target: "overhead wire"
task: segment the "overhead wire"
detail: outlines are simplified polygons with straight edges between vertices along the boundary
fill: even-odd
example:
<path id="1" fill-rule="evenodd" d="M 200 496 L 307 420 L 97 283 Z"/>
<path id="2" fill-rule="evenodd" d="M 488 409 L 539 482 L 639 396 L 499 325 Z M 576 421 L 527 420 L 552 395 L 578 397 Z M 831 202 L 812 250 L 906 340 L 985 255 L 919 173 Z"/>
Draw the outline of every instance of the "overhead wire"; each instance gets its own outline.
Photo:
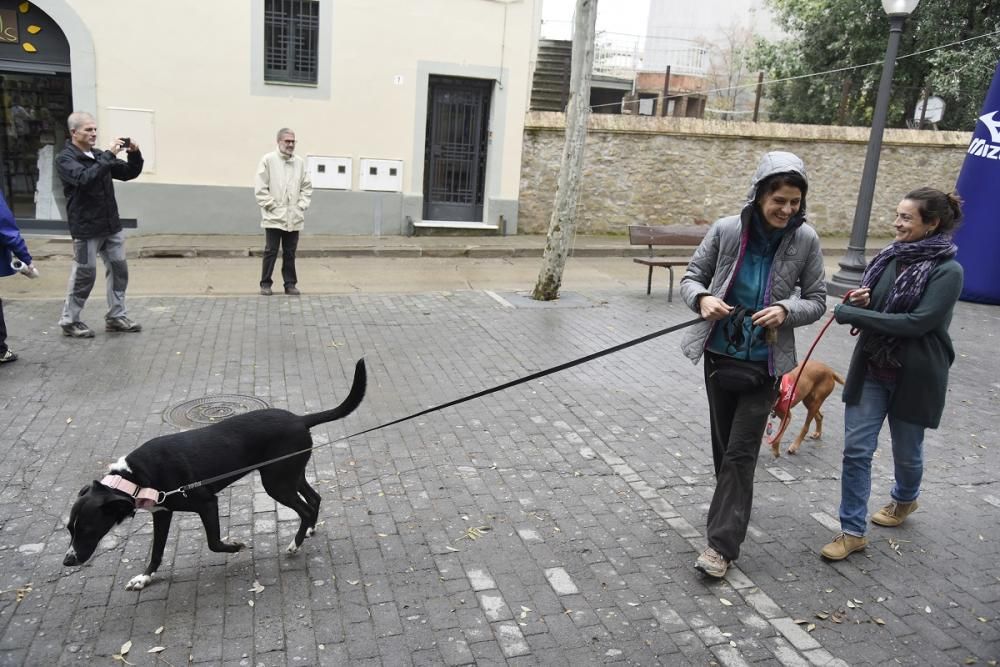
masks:
<path id="1" fill-rule="evenodd" d="M 708 95 L 714 93 L 721 93 L 750 88 L 755 88 L 759 85 L 769 85 L 822 76 L 871 67 L 883 64 L 883 61 L 873 61 L 865 64 L 847 66 L 819 72 L 798 75 L 775 79 L 765 80 L 760 83 L 756 82 L 697 91 L 692 91 L 688 93 L 664 96 L 660 95 L 642 99 L 655 99 L 659 101 L 666 99 L 675 99 L 687 96 L 691 92 Z M 917 51 L 896 57 L 897 61 L 931 52 L 945 49 L 988 37 L 1000 35 L 999 30 L 946 44 Z M 622 102 L 613 102 L 593 105 L 589 106 L 591 110 L 606 107 L 619 107 Z"/>

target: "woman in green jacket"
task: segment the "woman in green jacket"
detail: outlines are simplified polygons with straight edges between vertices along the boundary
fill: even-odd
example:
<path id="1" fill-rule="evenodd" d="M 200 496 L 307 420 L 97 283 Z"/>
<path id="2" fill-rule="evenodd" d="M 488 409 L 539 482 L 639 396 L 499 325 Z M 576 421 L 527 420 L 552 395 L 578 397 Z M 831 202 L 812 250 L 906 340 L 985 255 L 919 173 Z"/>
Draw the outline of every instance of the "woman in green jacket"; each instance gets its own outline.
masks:
<path id="1" fill-rule="evenodd" d="M 948 330 L 963 284 L 963 269 L 954 258 L 957 249 L 951 237 L 962 216 L 959 198 L 931 188 L 920 188 L 906 195 L 896 208 L 895 240 L 875 257 L 866 269 L 861 287 L 852 293 L 848 303 L 835 307 L 836 322 L 850 325 L 861 332 L 853 354 L 843 394 L 845 409 L 845 441 L 841 482 L 842 490 L 840 509 L 841 533 L 820 551 L 824 559 L 841 560 L 866 546 L 867 509 L 871 488 L 871 464 L 882 425 L 888 419 L 891 435 L 895 482 L 890 492 L 891 501 L 871 517 L 877 525 L 895 527 L 916 509 L 923 469 L 923 441 L 925 428 L 938 428 L 946 399 L 948 370 L 955 356 Z"/>

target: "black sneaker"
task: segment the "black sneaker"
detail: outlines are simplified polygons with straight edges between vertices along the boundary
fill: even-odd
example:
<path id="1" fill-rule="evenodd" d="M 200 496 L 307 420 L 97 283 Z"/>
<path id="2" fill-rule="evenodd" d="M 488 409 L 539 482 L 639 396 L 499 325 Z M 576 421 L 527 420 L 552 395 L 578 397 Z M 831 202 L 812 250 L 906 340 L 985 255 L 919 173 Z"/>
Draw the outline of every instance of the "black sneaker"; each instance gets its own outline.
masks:
<path id="1" fill-rule="evenodd" d="M 301 294 L 300 290 L 293 286 L 285 287 L 284 292 L 287 295 L 297 296 Z"/>
<path id="2" fill-rule="evenodd" d="M 0 363 L 8 363 L 16 361 L 18 357 L 13 351 L 8 348 L 0 356 Z"/>
<path id="3" fill-rule="evenodd" d="M 82 322 L 78 321 L 60 325 L 65 336 L 76 338 L 93 338 L 95 334 L 87 325 Z"/>
<path id="4" fill-rule="evenodd" d="M 260 294 L 264 296 L 271 296 L 273 293 L 271 287 L 261 287 L 260 290 Z"/>
<path id="5" fill-rule="evenodd" d="M 106 319 L 106 331 L 113 332 L 140 332 L 142 328 L 140 324 L 132 321 L 129 318 L 122 316 L 114 318 Z"/>

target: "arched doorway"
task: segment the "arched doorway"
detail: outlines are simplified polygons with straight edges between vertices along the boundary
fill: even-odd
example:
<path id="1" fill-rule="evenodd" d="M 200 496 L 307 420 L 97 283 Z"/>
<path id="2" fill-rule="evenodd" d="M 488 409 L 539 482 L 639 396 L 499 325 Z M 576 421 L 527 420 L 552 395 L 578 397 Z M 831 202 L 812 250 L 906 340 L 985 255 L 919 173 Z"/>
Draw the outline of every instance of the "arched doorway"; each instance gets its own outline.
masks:
<path id="1" fill-rule="evenodd" d="M 53 165 L 54 156 L 66 139 L 65 119 L 72 110 L 72 85 L 70 77 L 70 45 L 63 31 L 53 18 L 32 3 L 21 0 L 0 0 L 0 155 L 0 188 L 17 218 L 61 219 L 56 206 L 56 180 Z"/>

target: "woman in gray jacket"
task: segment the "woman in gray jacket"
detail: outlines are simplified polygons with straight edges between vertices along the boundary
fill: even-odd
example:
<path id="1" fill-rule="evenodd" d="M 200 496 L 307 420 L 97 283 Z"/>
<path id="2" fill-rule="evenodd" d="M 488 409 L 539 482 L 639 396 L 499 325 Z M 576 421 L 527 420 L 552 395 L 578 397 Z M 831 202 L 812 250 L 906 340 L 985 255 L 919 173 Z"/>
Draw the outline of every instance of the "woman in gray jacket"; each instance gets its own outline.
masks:
<path id="1" fill-rule="evenodd" d="M 779 391 L 779 378 L 797 365 L 793 329 L 816 321 L 826 311 L 826 290 L 819 237 L 805 221 L 805 200 L 808 187 L 804 166 L 800 158 L 788 152 L 770 152 L 763 156 L 752 179 L 745 206 L 739 214 L 716 220 L 695 253 L 679 286 L 686 304 L 705 320 L 689 329 L 682 342 L 683 353 L 696 363 L 703 355 L 716 484 L 707 519 L 707 547 L 694 566 L 712 577 L 723 578 L 731 562 L 738 558 L 750 518 L 755 467 L 768 416 Z"/>

